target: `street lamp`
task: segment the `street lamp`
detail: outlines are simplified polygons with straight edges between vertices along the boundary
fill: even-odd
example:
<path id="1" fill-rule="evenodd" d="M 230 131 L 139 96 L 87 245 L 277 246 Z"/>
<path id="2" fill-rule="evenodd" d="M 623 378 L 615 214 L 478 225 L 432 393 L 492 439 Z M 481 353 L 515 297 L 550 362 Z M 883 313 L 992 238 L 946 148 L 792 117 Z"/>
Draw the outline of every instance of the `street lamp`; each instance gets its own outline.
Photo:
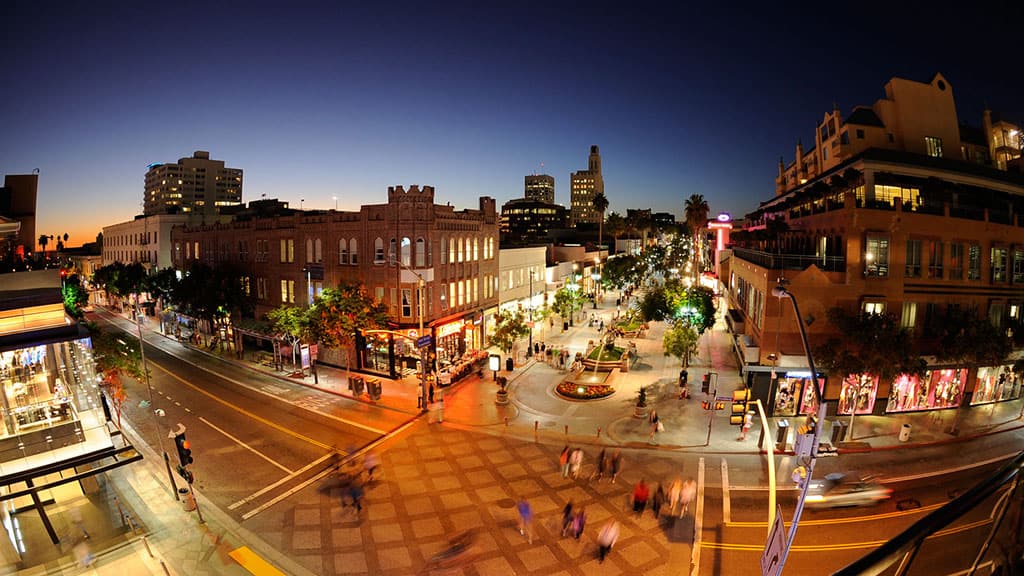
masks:
<path id="1" fill-rule="evenodd" d="M 531 268 L 529 271 L 529 292 L 528 303 L 529 321 L 528 325 L 530 330 L 529 334 L 528 347 L 526 355 L 528 358 L 532 355 L 533 341 L 533 282 L 535 271 Z"/>
<path id="2" fill-rule="evenodd" d="M 425 280 L 421 274 L 405 265 L 400 258 L 395 258 L 392 255 L 392 263 L 403 269 L 408 271 L 414 275 L 417 279 L 418 300 L 417 304 L 418 314 L 418 337 L 422 338 L 425 334 L 423 328 L 423 309 L 424 301 L 423 294 L 425 284 Z M 430 345 L 419 347 L 421 364 L 421 401 L 422 411 L 427 411 L 427 356 L 426 351 Z"/>
<path id="3" fill-rule="evenodd" d="M 332 197 L 334 201 L 334 209 L 337 210 L 338 206 L 338 196 L 336 195 L 332 196 Z"/>
<path id="4" fill-rule="evenodd" d="M 826 413 L 826 406 L 817 379 L 817 374 L 803 321 L 798 306 L 795 296 L 780 285 L 772 289 L 772 294 L 780 299 L 785 298 L 791 302 L 799 329 L 811 376 L 812 387 L 818 402 L 818 410 L 817 421 L 814 427 L 813 439 L 810 445 L 809 460 L 806 467 L 807 471 L 784 549 L 779 564 L 779 569 L 777 573 L 781 573 L 796 535 L 808 490 L 813 474 L 819 444 Z"/>

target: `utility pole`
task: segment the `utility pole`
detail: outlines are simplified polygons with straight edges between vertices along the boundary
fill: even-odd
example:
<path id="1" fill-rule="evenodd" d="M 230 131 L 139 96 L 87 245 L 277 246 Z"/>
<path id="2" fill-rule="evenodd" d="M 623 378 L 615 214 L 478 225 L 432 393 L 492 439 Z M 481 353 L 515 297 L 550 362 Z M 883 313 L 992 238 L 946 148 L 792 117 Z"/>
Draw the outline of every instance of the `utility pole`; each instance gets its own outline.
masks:
<path id="1" fill-rule="evenodd" d="M 392 254 L 392 262 L 400 268 L 408 271 L 417 277 L 418 309 L 418 337 L 425 337 L 423 314 L 425 280 L 421 274 L 405 265 L 400 258 L 396 258 Z M 428 397 L 427 384 L 427 362 L 428 360 L 427 351 L 431 346 L 426 346 L 418 347 L 421 361 L 421 411 L 427 411 L 427 401 Z M 399 285 L 401 282 L 401 278 L 399 278 Z"/>

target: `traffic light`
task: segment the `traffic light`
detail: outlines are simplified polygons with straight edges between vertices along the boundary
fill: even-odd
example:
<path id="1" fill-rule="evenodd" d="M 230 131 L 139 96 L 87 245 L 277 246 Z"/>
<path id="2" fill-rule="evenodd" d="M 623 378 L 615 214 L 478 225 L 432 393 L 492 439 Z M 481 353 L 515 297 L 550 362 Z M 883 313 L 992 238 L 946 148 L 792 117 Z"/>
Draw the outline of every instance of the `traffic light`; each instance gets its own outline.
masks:
<path id="1" fill-rule="evenodd" d="M 733 391 L 730 419 L 730 424 L 735 425 L 742 426 L 748 409 L 748 403 L 750 399 L 750 391 L 747 387 L 742 389 Z"/>
<path id="2" fill-rule="evenodd" d="M 191 447 L 190 443 L 186 438 L 184 433 L 176 434 L 174 438 L 181 466 L 187 466 L 194 461 L 191 455 Z"/>
<path id="3" fill-rule="evenodd" d="M 180 465 L 176 467 L 177 473 L 191 485 L 194 481 L 194 477 L 193 473 L 183 466 Z"/>
<path id="4" fill-rule="evenodd" d="M 710 392 L 710 385 L 711 377 L 710 373 L 705 373 L 702 378 L 701 391 L 706 394 Z"/>
<path id="5" fill-rule="evenodd" d="M 711 402 L 706 400 L 705 400 L 701 402 L 702 408 L 705 410 L 710 410 L 711 408 Z"/>

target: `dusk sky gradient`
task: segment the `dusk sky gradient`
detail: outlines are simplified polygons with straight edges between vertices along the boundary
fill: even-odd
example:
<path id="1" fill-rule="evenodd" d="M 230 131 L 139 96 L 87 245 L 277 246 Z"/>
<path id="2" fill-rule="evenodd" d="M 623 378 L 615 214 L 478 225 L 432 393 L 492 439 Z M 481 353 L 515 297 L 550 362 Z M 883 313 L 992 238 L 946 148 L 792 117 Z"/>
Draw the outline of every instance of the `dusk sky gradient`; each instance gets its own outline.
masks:
<path id="1" fill-rule="evenodd" d="M 748 213 L 773 194 L 778 157 L 791 162 L 798 137 L 810 148 L 814 127 L 835 100 L 844 113 L 882 97 L 885 82 L 894 75 L 926 82 L 938 71 L 953 85 L 961 122 L 979 125 L 985 103 L 1011 121 L 1024 122 L 1024 86 L 1018 4 L 989 4 L 975 13 L 944 10 L 941 4 L 861 3 L 837 8 L 809 3 L 800 14 L 778 3 L 715 3 L 722 8 L 696 9 L 679 2 L 419 2 L 15 2 L 0 8 L 6 26 L 0 58 L 5 86 L 0 112 L 0 174 L 40 173 L 36 234 L 70 234 L 70 246 L 93 240 L 103 226 L 125 221 L 140 213 L 147 164 L 174 161 L 200 149 L 244 172 L 243 201 L 273 197 L 308 208 L 348 208 L 385 201 L 388 185 L 434 185 L 437 202 L 474 209 L 481 194 L 503 201 L 522 196 L 524 175 L 543 171 L 556 179 L 556 202 L 569 204 L 569 173 L 586 168 L 589 145 L 600 145 L 610 212 L 646 207 L 681 215 L 686 196 L 703 193 L 713 212 Z"/>

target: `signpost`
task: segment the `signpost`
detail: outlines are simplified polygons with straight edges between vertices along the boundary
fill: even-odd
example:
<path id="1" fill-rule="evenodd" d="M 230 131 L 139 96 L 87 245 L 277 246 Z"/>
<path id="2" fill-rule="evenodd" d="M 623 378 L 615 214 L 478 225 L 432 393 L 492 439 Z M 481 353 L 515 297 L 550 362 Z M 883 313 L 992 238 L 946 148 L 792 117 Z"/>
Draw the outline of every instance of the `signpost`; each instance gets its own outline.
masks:
<path id="1" fill-rule="evenodd" d="M 762 576 L 776 576 L 781 573 L 782 563 L 782 559 L 785 543 L 786 534 L 782 517 L 781 506 L 778 506 L 776 512 L 775 519 L 768 537 L 760 562 Z"/>
<path id="2" fill-rule="evenodd" d="M 416 339 L 416 344 L 417 348 L 425 348 L 430 346 L 433 342 L 433 338 L 430 334 L 422 336 Z"/>

